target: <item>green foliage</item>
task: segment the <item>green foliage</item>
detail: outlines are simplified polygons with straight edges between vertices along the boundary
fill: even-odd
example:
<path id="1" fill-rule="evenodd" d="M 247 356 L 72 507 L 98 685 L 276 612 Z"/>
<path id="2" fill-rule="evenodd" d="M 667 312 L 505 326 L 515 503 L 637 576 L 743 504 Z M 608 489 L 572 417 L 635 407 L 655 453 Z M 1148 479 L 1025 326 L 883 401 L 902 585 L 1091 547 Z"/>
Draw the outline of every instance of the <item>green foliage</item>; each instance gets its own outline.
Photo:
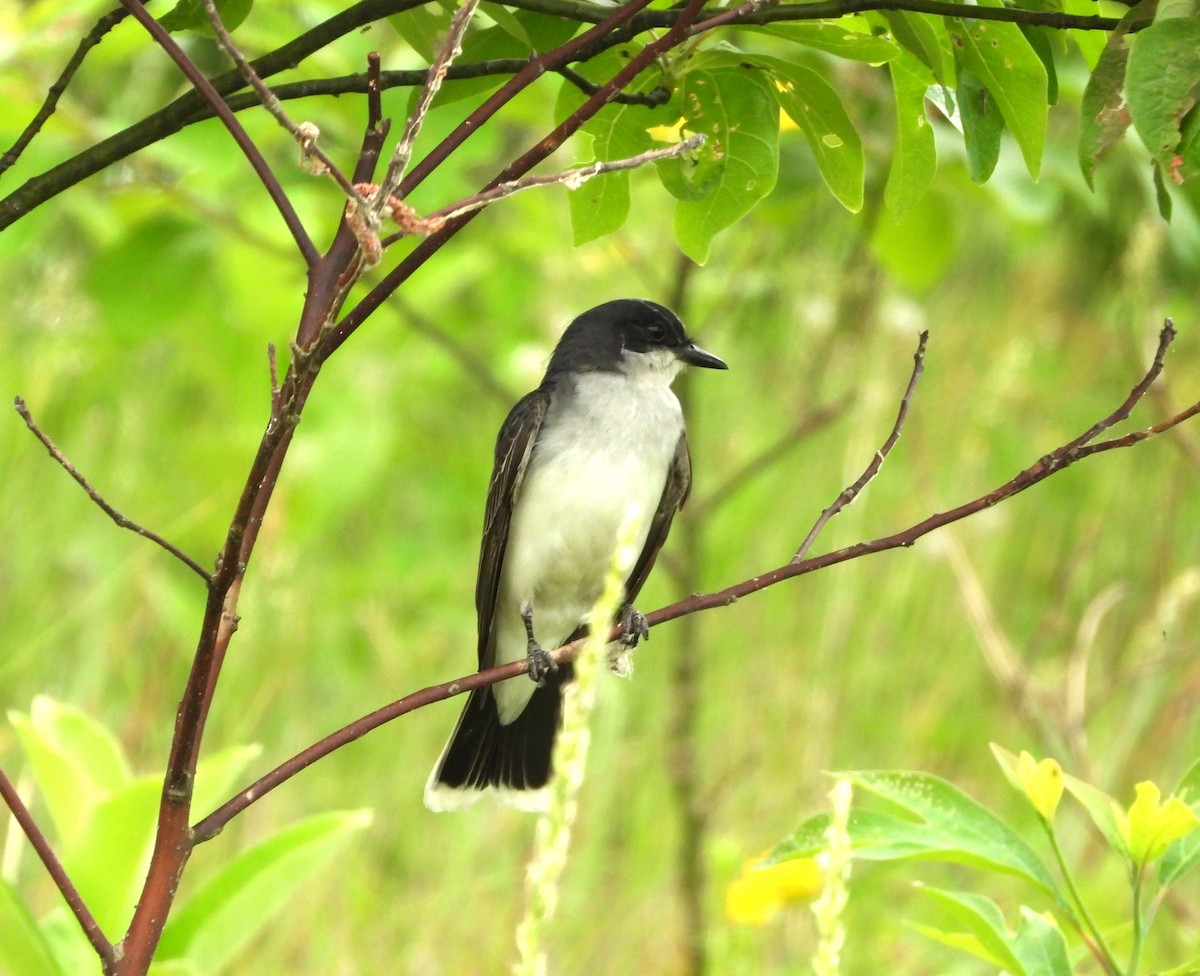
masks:
<path id="1" fill-rule="evenodd" d="M 9 713 L 58 836 L 62 864 L 102 930 L 111 937 L 128 925 L 148 862 L 161 789 L 161 777 L 133 775 L 113 733 L 78 710 L 39 695 L 28 714 Z M 314 815 L 284 827 L 236 856 L 185 901 L 166 929 L 155 972 L 214 975 L 223 971 L 245 943 L 269 924 L 299 887 L 342 849 L 351 836 L 371 822 L 366 810 Z M 60 905 L 37 923 L 28 907 L 6 883 L 0 882 L 0 958 L 5 976 L 48 976 L 55 973 L 99 972 L 99 964 L 76 923 Z M 197 809 L 207 810 L 229 794 L 261 750 L 257 746 L 225 749 L 200 762 L 194 798 Z"/>
<path id="2" fill-rule="evenodd" d="M 854 858 L 869 860 L 932 859 L 964 862 L 982 870 L 1014 875 L 1030 886 L 1045 908 L 1041 911 L 1020 904 L 1016 928 L 1011 928 L 999 903 L 978 893 L 920 887 L 943 911 L 940 925 L 914 924 L 913 928 L 937 942 L 979 958 L 1015 976 L 1072 976 L 1074 949 L 1085 948 L 1106 971 L 1134 976 L 1155 914 L 1146 908 L 1150 886 L 1157 904 L 1169 888 L 1200 861 L 1195 855 L 1200 831 L 1200 798 L 1185 802 L 1196 781 L 1198 764 L 1184 777 L 1176 794 L 1163 801 L 1153 782 L 1139 783 L 1134 801 L 1127 809 L 1090 784 L 1064 775 L 1053 758 L 1036 763 L 1027 752 L 1018 757 L 994 744 L 991 749 L 1010 783 L 1025 795 L 1044 829 L 1059 879 L 1025 841 L 996 815 L 939 777 L 913 772 L 844 772 L 835 775 L 899 808 L 907 818 L 865 809 L 854 812 L 847 823 Z M 1110 946 L 1114 933 L 1097 927 L 1091 907 L 1081 894 L 1062 851 L 1056 814 L 1065 779 L 1066 788 L 1079 800 L 1116 859 L 1122 861 L 1132 892 L 1128 965 L 1119 965 Z M 822 814 L 808 819 L 770 854 L 769 864 L 816 856 L 825 848 L 830 815 Z M 1153 883 L 1144 870 L 1151 862 L 1161 862 L 1157 878 Z"/>
<path id="3" fill-rule="evenodd" d="M 215 31 L 205 8 L 201 0 L 180 0 L 160 18 L 160 24 L 170 32 L 191 31 L 210 37 L 215 36 Z M 254 0 L 216 0 L 215 5 L 227 30 L 232 31 L 242 24 L 252 9 Z"/>

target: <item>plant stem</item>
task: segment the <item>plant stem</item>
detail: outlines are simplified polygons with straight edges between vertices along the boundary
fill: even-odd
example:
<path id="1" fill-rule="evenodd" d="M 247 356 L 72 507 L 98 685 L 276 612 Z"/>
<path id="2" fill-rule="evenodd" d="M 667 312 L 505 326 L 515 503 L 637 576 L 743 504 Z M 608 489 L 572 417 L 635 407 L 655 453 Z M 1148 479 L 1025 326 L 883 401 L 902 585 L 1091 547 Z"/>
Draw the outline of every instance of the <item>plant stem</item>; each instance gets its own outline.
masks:
<path id="1" fill-rule="evenodd" d="M 1064 880 L 1078 916 L 1072 920 L 1092 951 L 1107 973 L 1117 976 L 1121 971 L 1110 948 L 1083 901 L 1077 888 L 1050 821 L 1042 819 L 1058 868 Z"/>

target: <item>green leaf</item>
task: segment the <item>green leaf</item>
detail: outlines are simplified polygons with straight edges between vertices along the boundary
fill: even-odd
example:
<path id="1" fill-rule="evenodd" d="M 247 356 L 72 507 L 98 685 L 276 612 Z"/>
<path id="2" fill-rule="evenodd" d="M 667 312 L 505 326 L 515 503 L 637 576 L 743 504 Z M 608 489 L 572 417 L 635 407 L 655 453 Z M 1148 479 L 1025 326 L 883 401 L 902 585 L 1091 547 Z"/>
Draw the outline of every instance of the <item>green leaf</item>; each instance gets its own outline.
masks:
<path id="1" fill-rule="evenodd" d="M 630 208 L 630 171 L 621 171 L 592 178 L 577 189 L 569 191 L 568 199 L 575 245 L 580 245 L 613 232 L 625 224 Z M 655 143 L 647 131 L 648 127 L 671 122 L 679 117 L 677 111 L 669 117 L 665 110 L 638 105 L 609 104 L 584 125 L 583 131 L 592 136 L 593 160 L 609 161 L 637 155 L 654 147 Z M 639 47 L 628 43 L 590 60 L 580 68 L 589 80 L 600 82 L 612 77 Z M 587 97 L 576 85 L 564 80 L 556 103 L 555 118 L 564 118 L 580 106 Z M 636 81 L 631 91 L 640 90 Z"/>
<path id="2" fill-rule="evenodd" d="M 10 976 L 62 976 L 63 971 L 57 964 L 47 943 L 26 907 L 11 887 L 0 878 L 0 972 Z"/>
<path id="3" fill-rule="evenodd" d="M 404 11 L 387 17 L 388 23 L 407 44 L 428 63 L 432 63 L 438 53 L 439 47 L 448 32 L 454 8 L 444 4 L 427 4 L 412 7 Z"/>
<path id="4" fill-rule="evenodd" d="M 1079 144 L 1079 165 L 1088 186 L 1092 186 L 1097 161 L 1102 152 L 1122 138 L 1130 123 L 1129 111 L 1125 103 L 1124 86 L 1128 55 L 1127 34 L 1118 28 L 1110 37 L 1097 62 L 1083 93 L 1080 111 L 1082 121 Z"/>
<path id="5" fill-rule="evenodd" d="M 1064 774 L 1064 786 L 1085 808 L 1093 822 L 1107 841 L 1112 849 L 1124 857 L 1129 857 L 1129 849 L 1122 835 L 1118 822 L 1118 812 L 1121 808 L 1115 799 L 1088 783 L 1068 774 Z"/>
<path id="6" fill-rule="evenodd" d="M 936 152 L 933 132 L 925 112 L 925 92 L 933 78 L 930 72 L 915 56 L 906 54 L 890 63 L 897 114 L 895 154 L 884 192 L 885 205 L 897 219 L 922 199 L 936 171 Z"/>
<path id="7" fill-rule="evenodd" d="M 995 99 L 1000 112 L 1022 151 L 1029 173 L 1036 179 L 1039 173 L 1048 116 L 1048 81 L 1044 65 L 1016 24 L 1002 22 L 946 18 L 946 28 L 964 67 L 975 74 Z M 991 7 L 999 2 L 988 2 Z"/>
<path id="8" fill-rule="evenodd" d="M 1061 930 L 1055 922 L 1042 915 L 1022 906 L 1021 911 L 1021 924 L 1012 942 L 1012 946 L 1027 976 L 1072 976 L 1073 972 L 1065 939 Z"/>
<path id="9" fill-rule="evenodd" d="M 989 899 L 970 893 L 946 891 L 934 888 L 922 888 L 937 900 L 956 922 L 967 928 L 967 934 L 948 933 L 922 928 L 924 934 L 983 959 L 1014 976 L 1073 976 L 1064 935 L 1054 922 L 1025 907 L 1021 907 L 1021 922 L 1015 934 L 1008 931 L 999 907 Z"/>
<path id="10" fill-rule="evenodd" d="M 483 14 L 494 22 L 498 27 L 525 47 L 531 49 L 535 49 L 529 35 L 520 18 L 499 3 L 489 3 L 485 6 L 480 6 Z"/>
<path id="11" fill-rule="evenodd" d="M 1193 833 L 1172 843 L 1159 864 L 1158 879 L 1161 885 L 1171 884 L 1195 868 L 1200 861 L 1200 833 Z M 1197 761 L 1182 778 L 1174 792 L 1189 803 L 1194 810 L 1200 811 L 1200 761 Z"/>
<path id="12" fill-rule="evenodd" d="M 180 0 L 177 4 L 159 19 L 161 26 L 169 32 L 188 30 L 210 37 L 215 37 L 215 30 L 201 0 Z M 246 18 L 253 7 L 253 0 L 216 0 L 215 5 L 227 30 L 233 32 Z"/>
<path id="13" fill-rule="evenodd" d="M 160 959 L 188 959 L 202 972 L 216 973 L 258 932 L 268 925 L 294 892 L 343 848 L 353 834 L 371 823 L 370 810 L 321 813 L 288 826 L 235 857 L 197 890 L 168 921 L 159 946 Z"/>
<path id="14" fill-rule="evenodd" d="M 774 58 L 758 56 L 753 60 L 768 69 L 777 83 L 779 104 L 805 135 L 823 178 L 833 194 L 848 211 L 856 213 L 862 209 L 864 189 L 864 156 L 861 138 L 850 119 L 837 92 L 820 74 L 806 67 Z"/>
<path id="15" fill-rule="evenodd" d="M 922 886 L 921 890 L 937 901 L 956 923 L 964 926 L 979 948 L 975 955 L 1003 969 L 1014 976 L 1025 976 L 1025 970 L 1010 945 L 1010 938 L 1005 927 L 1002 912 L 994 902 L 984 897 L 970 893 L 949 891 Z M 971 951 L 968 943 L 964 943 L 959 947 Z"/>
<path id="16" fill-rule="evenodd" d="M 858 787 L 897 805 L 917 820 L 905 820 L 886 814 L 857 810 L 850 816 L 849 831 L 855 858 L 886 860 L 918 857 L 959 862 L 1018 876 L 1054 898 L 1060 898 L 1052 876 L 1030 846 L 996 816 L 945 780 L 925 773 L 901 771 L 854 771 L 837 773 Z M 824 848 L 823 830 L 828 824 L 827 815 L 807 820 L 792 837 L 777 847 L 768 858 L 769 863 L 801 856 L 811 856 Z"/>
<path id="17" fill-rule="evenodd" d="M 877 64 L 888 62 L 899 56 L 901 50 L 897 43 L 883 36 L 848 29 L 839 20 L 824 21 L 781 23 L 756 26 L 747 28 L 754 32 L 768 34 L 845 59 Z"/>
<path id="18" fill-rule="evenodd" d="M 129 782 L 131 774 L 119 743 L 107 729 L 80 711 L 39 695 L 33 702 L 29 715 L 10 711 L 9 719 L 17 735 L 59 837 L 65 844 L 70 844 L 83 828 L 92 807 L 105 793 Z"/>
<path id="19" fill-rule="evenodd" d="M 707 261 L 712 240 L 718 232 L 737 221 L 773 189 L 777 177 L 779 110 L 774 85 L 766 73 L 756 68 L 718 67 L 690 70 L 682 80 L 682 101 L 686 130 L 707 136 L 694 161 L 676 163 L 686 184 L 703 192 L 701 199 L 680 201 L 676 207 L 675 232 L 680 249 L 700 265 Z"/>
<path id="20" fill-rule="evenodd" d="M 63 864 L 103 931 L 111 938 L 119 936 L 131 917 L 150 856 L 162 783 L 160 776 L 144 776 L 136 779 L 107 795 L 92 808 L 82 832 L 62 850 Z"/>
<path id="21" fill-rule="evenodd" d="M 983 184 L 991 177 L 999 157 L 1001 136 L 1004 128 L 1003 119 L 995 101 L 988 91 L 970 71 L 962 70 L 958 77 L 957 101 L 959 108 L 967 154 L 969 176 L 974 183 Z"/>
<path id="22" fill-rule="evenodd" d="M 941 42 L 940 23 L 929 15 L 907 11 L 881 11 L 896 40 L 930 70 L 937 83 L 945 84 L 946 71 Z"/>
<path id="23" fill-rule="evenodd" d="M 1073 29 L 1066 32 L 1079 49 L 1089 69 L 1094 69 L 1109 35 L 1103 31 Z M 1063 0 L 1062 7 L 1064 13 L 1080 16 L 1094 16 L 1097 12 L 1096 0 Z"/>
<path id="24" fill-rule="evenodd" d="M 1182 182 L 1182 120 L 1200 96 L 1200 16 L 1185 19 L 1175 18 L 1157 22 L 1134 36 L 1129 56 L 1126 78 L 1126 91 L 1131 118 L 1153 159 L 1166 174 L 1178 182 Z"/>
<path id="25" fill-rule="evenodd" d="M 1052 43 L 1059 40 L 1057 31 L 1047 27 L 1019 24 L 1019 28 L 1030 46 L 1040 59 L 1047 76 L 1047 101 L 1050 106 L 1057 105 L 1059 94 L 1056 63 Z"/>

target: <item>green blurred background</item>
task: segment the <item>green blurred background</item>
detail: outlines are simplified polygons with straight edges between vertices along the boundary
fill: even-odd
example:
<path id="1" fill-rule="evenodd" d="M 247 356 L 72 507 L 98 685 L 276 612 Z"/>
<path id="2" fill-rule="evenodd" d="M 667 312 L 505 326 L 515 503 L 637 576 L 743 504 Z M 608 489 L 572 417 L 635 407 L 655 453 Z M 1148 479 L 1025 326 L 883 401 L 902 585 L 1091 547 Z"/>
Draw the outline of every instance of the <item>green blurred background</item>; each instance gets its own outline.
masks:
<path id="1" fill-rule="evenodd" d="M 973 186 L 948 139 L 933 188 L 900 223 L 879 202 L 890 151 L 891 108 L 882 68 L 836 64 L 868 146 L 868 206 L 852 216 L 831 200 L 798 133 L 786 133 L 776 193 L 717 242 L 707 267 L 685 268 L 671 241 L 671 202 L 649 172 L 634 179 L 634 217 L 619 234 L 573 250 L 564 189 L 526 193 L 485 213 L 413 279 L 330 361 L 307 408 L 246 581 L 241 617 L 211 716 L 208 747 L 262 742 L 259 773 L 368 710 L 474 667 L 473 587 L 482 504 L 495 432 L 513 399 L 536 383 L 558 333 L 579 310 L 620 295 L 678 303 L 692 333 L 732 368 L 684 380 L 696 475 L 693 499 L 640 603 L 646 612 L 693 590 L 715 589 L 787 562 L 821 510 L 860 472 L 891 427 L 921 328 L 931 331 L 926 367 L 900 443 L 863 496 L 828 526 L 815 552 L 887 534 L 990 490 L 1114 409 L 1147 367 L 1164 314 L 1180 327 L 1164 376 L 1133 417 L 1144 427 L 1200 396 L 1200 235 L 1193 201 L 1178 195 L 1173 224 L 1158 217 L 1143 156 L 1124 144 L 1102 166 L 1094 194 L 1084 187 L 1073 152 L 1083 69 L 1063 73 L 1040 183 L 1031 184 L 1012 145 L 988 187 Z M 713 973 L 802 973 L 814 937 L 803 905 L 764 927 L 738 928 L 723 915 L 724 885 L 825 801 L 829 769 L 896 767 L 934 771 L 1033 827 L 990 759 L 988 741 L 1047 755 L 1127 801 L 1142 778 L 1170 787 L 1200 752 L 1194 703 L 1200 683 L 1200 429 L 1194 423 L 1148 444 L 1092 458 L 1011 501 L 902 550 L 861 559 L 655 630 L 630 681 L 604 680 L 582 813 L 549 950 L 555 972 L 683 972 L 686 937 L 679 800 L 672 786 L 683 747 L 694 750 L 707 943 Z M 0 236 L 0 395 L 24 397 L 41 424 L 114 506 L 209 564 L 221 540 L 269 409 L 268 342 L 286 350 L 304 294 L 297 260 L 263 192 L 218 125 L 206 121 L 74 188 Z M 491 804 L 440 817 L 423 809 L 420 790 L 460 707 L 456 700 L 407 715 L 290 781 L 195 855 L 188 886 L 251 840 L 307 811 L 372 806 L 375 824 L 242 955 L 234 973 L 506 972 L 534 820 Z M 0 707 L 24 710 L 39 692 L 77 705 L 115 729 L 141 772 L 162 767 L 205 596 L 190 571 L 105 519 L 12 415 L 0 421 Z M 1 188 L 7 189 L 182 91 L 176 71 L 127 24 L 95 52 L 71 97 Z M 845 973 L 981 972 L 908 929 L 903 918 L 931 916 L 909 881 L 944 878 L 1014 904 L 1019 895 L 957 868 L 861 868 L 852 880 Z M 0 132 L 6 145 L 31 115 L 97 4 L 66 24 L 56 3 L 5 13 Z M 544 79 L 415 196 L 417 207 L 441 206 L 470 191 L 547 130 L 558 80 Z M 341 207 L 330 185 L 295 171 L 293 146 L 260 112 L 242 114 L 323 243 Z M 364 107 L 346 97 L 291 104 L 292 115 L 319 123 L 325 148 L 347 160 L 356 149 Z M 341 40 L 305 72 L 354 71 L 371 48 L 396 67 L 414 60 L 384 26 Z M 257 11 L 238 35 L 251 51 L 332 4 Z M 1081 823 L 1072 851 L 1115 922 L 1125 908 L 1115 872 L 1101 866 Z M 1157 951 L 1165 961 L 1200 938 L 1196 903 L 1177 900 Z M 699 685 L 693 728 L 680 739 L 678 670 L 688 661 Z M 17 875 L 36 907 L 56 899 L 26 850 Z M 21 758 L 10 728 L 0 724 L 0 764 L 19 777 Z M 423 146 L 462 117 L 461 101 L 434 112 Z M 403 116 L 407 93 L 385 94 L 388 114 Z M 207 69 L 221 63 L 207 44 L 190 42 Z"/>

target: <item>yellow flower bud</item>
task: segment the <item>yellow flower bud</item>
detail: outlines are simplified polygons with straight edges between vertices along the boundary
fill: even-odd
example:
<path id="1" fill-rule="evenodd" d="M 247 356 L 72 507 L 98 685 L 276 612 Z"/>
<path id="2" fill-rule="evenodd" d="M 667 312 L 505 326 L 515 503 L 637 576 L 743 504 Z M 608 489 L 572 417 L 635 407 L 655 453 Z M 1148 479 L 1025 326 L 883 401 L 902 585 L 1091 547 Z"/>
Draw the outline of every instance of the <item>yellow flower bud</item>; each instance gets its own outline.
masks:
<path id="1" fill-rule="evenodd" d="M 1045 758 L 1039 762 L 1035 760 L 1030 753 L 1023 751 L 1018 758 L 1016 772 L 1018 783 L 1037 812 L 1047 822 L 1052 821 L 1061 798 L 1064 786 L 1062 769 L 1058 762 L 1052 758 Z"/>
<path id="2" fill-rule="evenodd" d="M 757 867 L 758 862 L 748 862 L 744 867 L 741 875 L 727 886 L 725 896 L 725 915 L 733 924 L 761 926 L 771 921 L 787 903 L 810 900 L 821 891 L 821 877 L 819 868 L 814 858 L 797 858 L 767 867 Z"/>
<path id="3" fill-rule="evenodd" d="M 1200 817 L 1179 797 L 1171 797 L 1163 804 L 1159 788 L 1153 782 L 1145 781 L 1135 785 L 1136 798 L 1127 812 L 1119 812 L 1118 826 L 1134 861 L 1140 865 L 1163 856 L 1170 843 L 1191 833 L 1200 825 Z"/>

